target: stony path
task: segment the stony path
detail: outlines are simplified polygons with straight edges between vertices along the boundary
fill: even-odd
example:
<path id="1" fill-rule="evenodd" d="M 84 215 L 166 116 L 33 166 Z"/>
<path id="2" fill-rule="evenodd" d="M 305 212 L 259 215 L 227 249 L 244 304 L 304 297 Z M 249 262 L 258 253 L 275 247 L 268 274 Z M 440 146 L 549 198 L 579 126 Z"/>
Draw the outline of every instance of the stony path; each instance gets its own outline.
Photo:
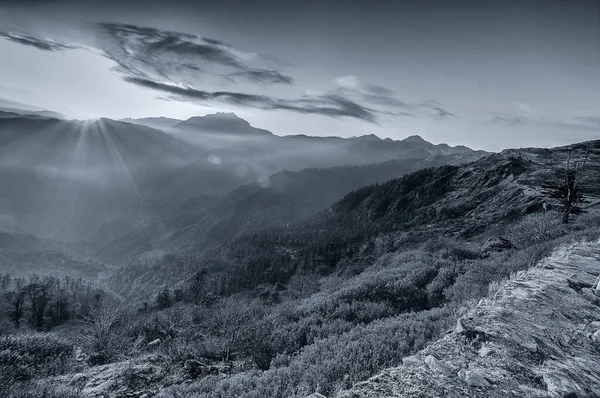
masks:
<path id="1" fill-rule="evenodd" d="M 482 300 L 476 307 L 458 321 L 455 330 L 416 355 L 404 359 L 401 366 L 386 370 L 341 395 L 345 398 L 426 397 L 600 397 L 600 301 L 592 294 L 591 286 L 600 272 L 600 242 L 579 244 L 558 249 L 535 268 L 517 273 L 501 287 L 493 297 Z"/>

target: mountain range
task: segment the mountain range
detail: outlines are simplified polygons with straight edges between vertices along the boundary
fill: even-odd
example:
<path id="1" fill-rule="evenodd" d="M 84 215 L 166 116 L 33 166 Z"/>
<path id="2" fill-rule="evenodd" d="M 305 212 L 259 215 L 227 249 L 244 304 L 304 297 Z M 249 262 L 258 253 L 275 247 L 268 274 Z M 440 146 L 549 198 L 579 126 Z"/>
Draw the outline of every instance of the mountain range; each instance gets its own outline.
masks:
<path id="1" fill-rule="evenodd" d="M 417 135 L 394 141 L 370 135 L 348 138 L 273 135 L 227 112 L 180 121 L 166 118 L 80 121 L 6 112 L 0 119 L 0 329 L 0 350 L 6 358 L 0 365 L 0 395 L 13 388 L 30 397 L 32 391 L 53 392 L 55 397 L 222 397 L 226 398 L 355 396 L 379 397 L 382 391 L 401 391 L 396 397 L 443 393 L 449 396 L 487 396 L 499 384 L 524 396 L 593 391 L 581 383 L 594 383 L 595 342 L 594 306 L 600 303 L 590 288 L 597 275 L 589 261 L 598 247 L 582 245 L 569 260 L 551 261 L 524 273 L 560 245 L 585 238 L 597 239 L 600 223 L 600 140 L 563 147 L 508 149 L 496 154 L 428 142 Z M 564 180 L 566 161 L 580 170 L 579 211 L 564 224 L 564 203 L 546 190 Z M 548 296 L 561 306 L 560 322 L 551 311 Z M 582 370 L 576 377 L 555 369 L 559 368 Z M 378 378 L 356 384 L 378 373 Z"/>
<path id="2" fill-rule="evenodd" d="M 297 136 L 279 137 L 265 130 L 255 128 L 233 114 L 216 114 L 179 121 L 168 131 L 145 126 L 146 119 L 123 122 L 104 118 L 93 121 L 71 121 L 40 116 L 12 115 L 0 119 L 0 180 L 5 188 L 0 195 L 0 230 L 33 234 L 42 238 L 73 242 L 92 240 L 99 245 L 153 225 L 171 225 L 173 219 L 183 219 L 194 198 L 209 198 L 195 201 L 194 210 L 198 216 L 216 209 L 205 207 L 230 191 L 248 184 L 260 194 L 271 194 L 280 190 L 281 181 L 299 179 L 308 174 L 327 175 L 328 171 L 318 170 L 297 174 L 276 174 L 284 171 L 352 165 L 337 171 L 335 186 L 314 204 L 300 210 L 290 210 L 289 216 L 278 216 L 278 221 L 287 222 L 322 209 L 348 192 L 365 184 L 381 181 L 427 165 L 466 162 L 484 156 L 485 152 L 444 145 L 434 145 L 414 136 L 402 141 L 383 140 L 371 135 L 350 139 Z M 243 191 L 233 191 L 224 198 L 229 202 Z M 355 175 L 356 166 L 366 166 Z M 215 229 L 208 223 L 200 229 Z M 383 163 L 378 166 L 368 164 Z"/>

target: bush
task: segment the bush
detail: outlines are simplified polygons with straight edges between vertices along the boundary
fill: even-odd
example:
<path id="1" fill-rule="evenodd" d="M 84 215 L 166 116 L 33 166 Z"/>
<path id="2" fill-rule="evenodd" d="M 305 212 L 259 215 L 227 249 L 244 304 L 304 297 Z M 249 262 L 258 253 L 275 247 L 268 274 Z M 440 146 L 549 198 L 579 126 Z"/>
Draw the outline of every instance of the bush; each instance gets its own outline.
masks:
<path id="1" fill-rule="evenodd" d="M 561 215 L 553 211 L 548 211 L 543 213 L 538 213 L 530 215 L 510 227 L 512 241 L 520 248 L 543 242 L 550 241 L 565 234 L 564 225 L 561 221 Z"/>
<path id="2" fill-rule="evenodd" d="M 36 384 L 30 383 L 32 384 L 15 385 L 8 394 L 6 398 L 85 398 L 83 394 L 77 389 L 64 386 L 57 386 L 47 383 Z"/>
<path id="3" fill-rule="evenodd" d="M 99 301 L 86 312 L 82 317 L 83 323 L 79 334 L 79 338 L 90 353 L 90 364 L 95 365 L 105 364 L 116 359 L 128 349 L 127 340 L 123 338 L 122 330 L 125 318 L 125 314 L 119 303 L 106 298 Z"/>
<path id="4" fill-rule="evenodd" d="M 0 391 L 6 391 L 17 382 L 33 379 L 59 375 L 72 370 L 74 363 L 74 348 L 71 343 L 50 333 L 37 333 L 22 335 L 11 335 L 0 337 Z"/>

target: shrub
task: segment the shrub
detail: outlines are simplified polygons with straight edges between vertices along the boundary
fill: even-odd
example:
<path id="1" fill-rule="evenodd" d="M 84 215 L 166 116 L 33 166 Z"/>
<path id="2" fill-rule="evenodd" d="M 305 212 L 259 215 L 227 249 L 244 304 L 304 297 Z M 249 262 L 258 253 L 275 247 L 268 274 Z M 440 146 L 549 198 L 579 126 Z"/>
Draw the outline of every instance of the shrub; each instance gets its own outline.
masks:
<path id="1" fill-rule="evenodd" d="M 549 210 L 548 212 L 532 214 L 526 217 L 514 225 L 510 227 L 512 241 L 520 248 L 525 247 L 542 242 L 549 241 L 566 234 L 559 214 Z"/>
<path id="2" fill-rule="evenodd" d="M 98 302 L 87 311 L 82 317 L 83 323 L 79 334 L 79 338 L 90 353 L 90 364 L 95 365 L 105 364 L 115 359 L 127 349 L 127 341 L 123 337 L 122 330 L 125 314 L 119 303 L 105 298 Z"/>
<path id="3" fill-rule="evenodd" d="M 0 337 L 0 391 L 6 391 L 15 383 L 32 379 L 58 375 L 70 371 L 74 364 L 74 348 L 71 343 L 50 333 L 36 333 L 21 335 L 9 335 Z"/>
<path id="4" fill-rule="evenodd" d="M 85 398 L 79 390 L 74 388 L 46 383 L 31 383 L 19 385 L 15 385 L 8 394 L 6 398 Z"/>

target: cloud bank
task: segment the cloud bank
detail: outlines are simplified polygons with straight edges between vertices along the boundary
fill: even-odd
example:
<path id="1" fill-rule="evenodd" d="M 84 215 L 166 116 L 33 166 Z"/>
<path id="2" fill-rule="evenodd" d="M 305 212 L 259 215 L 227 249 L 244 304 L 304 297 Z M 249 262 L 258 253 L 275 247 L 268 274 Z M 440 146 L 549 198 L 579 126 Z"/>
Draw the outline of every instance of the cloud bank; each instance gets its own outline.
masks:
<path id="1" fill-rule="evenodd" d="M 122 23 L 95 23 L 91 28 L 94 42 L 83 45 L 61 43 L 48 39 L 44 39 L 7 32 L 0 32 L 1 37 L 16 43 L 51 52 L 78 49 L 94 50 L 115 63 L 113 70 L 126 82 L 167 95 L 160 98 L 172 101 L 201 102 L 207 104 L 218 102 L 244 107 L 266 110 L 282 110 L 305 114 L 315 114 L 332 117 L 348 117 L 371 123 L 378 123 L 380 115 L 424 117 L 442 119 L 456 116 L 436 102 L 412 103 L 398 99 L 391 90 L 384 87 L 362 83 L 357 76 L 342 76 L 333 79 L 333 86 L 323 91 L 287 98 L 272 94 L 268 91 L 277 86 L 295 86 L 294 78 L 279 68 L 283 63 L 273 57 L 242 50 L 220 40 L 186 33 Z M 236 84 L 236 88 L 243 84 L 244 90 L 223 90 L 207 89 L 207 81 L 218 85 L 218 81 Z"/>

